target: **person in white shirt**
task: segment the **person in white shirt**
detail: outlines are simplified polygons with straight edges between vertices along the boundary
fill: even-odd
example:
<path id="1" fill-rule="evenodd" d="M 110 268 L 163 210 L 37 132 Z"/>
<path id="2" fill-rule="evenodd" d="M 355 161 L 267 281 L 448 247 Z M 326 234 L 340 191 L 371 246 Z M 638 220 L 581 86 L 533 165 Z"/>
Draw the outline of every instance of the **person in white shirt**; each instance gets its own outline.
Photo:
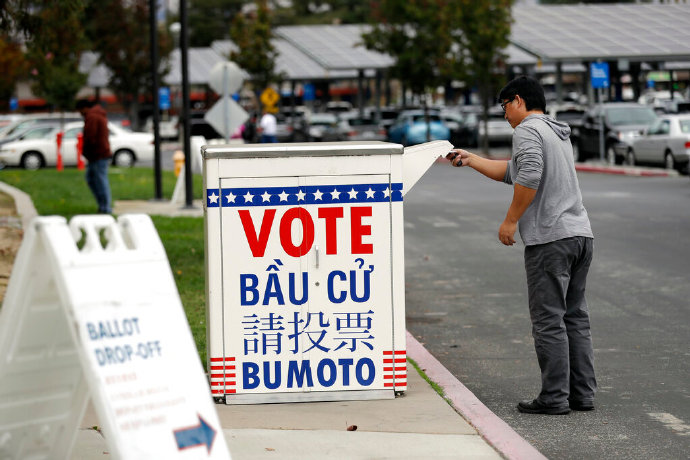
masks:
<path id="1" fill-rule="evenodd" d="M 277 123 L 276 117 L 270 112 L 265 112 L 260 121 L 261 136 L 260 141 L 262 143 L 276 143 L 277 141 L 276 137 Z"/>

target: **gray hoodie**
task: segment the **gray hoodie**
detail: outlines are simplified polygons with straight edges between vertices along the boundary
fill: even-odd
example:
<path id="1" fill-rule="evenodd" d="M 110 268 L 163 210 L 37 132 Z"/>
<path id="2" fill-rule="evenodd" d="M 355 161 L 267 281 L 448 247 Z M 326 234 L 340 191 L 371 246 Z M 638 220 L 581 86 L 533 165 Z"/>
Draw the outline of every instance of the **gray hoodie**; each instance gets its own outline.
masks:
<path id="1" fill-rule="evenodd" d="M 520 219 L 518 225 L 521 237 L 525 245 L 537 245 L 575 236 L 593 237 L 588 216 L 584 207 L 574 164 L 569 125 L 542 114 L 534 114 L 527 117 L 515 128 L 513 136 L 513 151 L 504 179 L 506 184 L 517 184 L 537 190 L 536 196 Z"/>

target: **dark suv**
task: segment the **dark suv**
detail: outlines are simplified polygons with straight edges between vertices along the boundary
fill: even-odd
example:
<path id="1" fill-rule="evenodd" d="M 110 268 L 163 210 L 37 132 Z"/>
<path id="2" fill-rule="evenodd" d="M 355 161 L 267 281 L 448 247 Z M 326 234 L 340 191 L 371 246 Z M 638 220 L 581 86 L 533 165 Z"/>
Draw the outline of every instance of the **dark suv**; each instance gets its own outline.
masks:
<path id="1" fill-rule="evenodd" d="M 623 164 L 624 158 L 616 154 L 615 145 L 621 143 L 630 145 L 633 139 L 643 133 L 645 128 L 658 118 L 651 108 L 637 103 L 603 103 L 604 146 L 605 158 L 608 164 Z M 576 161 L 584 161 L 589 158 L 599 158 L 602 105 L 597 105 L 586 112 L 583 116 L 579 131 L 573 141 L 573 152 Z"/>

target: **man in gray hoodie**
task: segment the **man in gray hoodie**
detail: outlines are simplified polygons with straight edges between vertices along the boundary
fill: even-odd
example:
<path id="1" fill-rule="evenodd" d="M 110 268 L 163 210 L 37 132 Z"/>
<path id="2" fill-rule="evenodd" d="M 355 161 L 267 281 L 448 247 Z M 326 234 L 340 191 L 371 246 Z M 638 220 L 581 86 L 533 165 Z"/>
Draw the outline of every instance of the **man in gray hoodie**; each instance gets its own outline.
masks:
<path id="1" fill-rule="evenodd" d="M 583 204 L 575 169 L 568 125 L 557 121 L 545 114 L 545 99 L 543 89 L 534 78 L 518 77 L 507 84 L 498 94 L 506 119 L 514 129 L 512 156 L 509 161 L 490 160 L 460 149 L 453 150 L 446 156 L 454 167 L 468 166 L 492 179 L 514 185 L 512 202 L 498 232 L 498 238 L 505 245 L 513 245 L 517 227 L 525 246 L 524 258 L 527 277 L 529 308 L 536 353 L 541 371 L 542 387 L 537 399 L 519 402 L 519 412 L 545 414 L 566 414 L 573 410 L 593 410 L 596 385 L 588 308 L 585 298 L 586 280 L 593 253 L 593 237 L 588 216 Z"/>

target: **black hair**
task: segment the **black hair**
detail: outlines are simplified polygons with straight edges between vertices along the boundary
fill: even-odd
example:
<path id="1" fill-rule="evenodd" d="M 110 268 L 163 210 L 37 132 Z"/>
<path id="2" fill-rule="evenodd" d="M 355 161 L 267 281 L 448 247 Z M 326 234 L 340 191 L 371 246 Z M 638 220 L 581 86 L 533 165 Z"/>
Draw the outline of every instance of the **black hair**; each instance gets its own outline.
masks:
<path id="1" fill-rule="evenodd" d="M 546 102 L 543 88 L 537 80 L 531 77 L 525 76 L 519 76 L 507 83 L 498 96 L 499 101 L 507 100 L 512 100 L 517 94 L 524 100 L 528 111 L 535 110 L 546 111 Z"/>

